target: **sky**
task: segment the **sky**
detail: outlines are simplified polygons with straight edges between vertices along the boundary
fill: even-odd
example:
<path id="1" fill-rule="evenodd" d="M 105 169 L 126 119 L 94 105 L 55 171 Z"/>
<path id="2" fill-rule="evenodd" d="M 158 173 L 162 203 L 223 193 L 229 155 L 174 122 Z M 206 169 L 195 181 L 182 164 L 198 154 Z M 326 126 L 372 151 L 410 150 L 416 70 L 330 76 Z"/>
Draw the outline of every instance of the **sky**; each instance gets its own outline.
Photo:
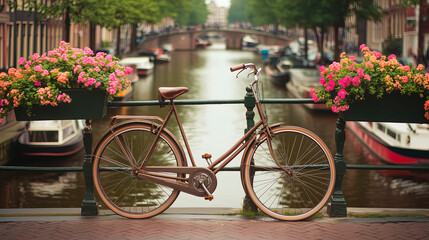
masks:
<path id="1" fill-rule="evenodd" d="M 230 5 L 230 0 L 214 0 L 214 1 L 218 7 L 229 7 Z M 208 3 L 212 0 L 206 0 L 207 4 Z"/>

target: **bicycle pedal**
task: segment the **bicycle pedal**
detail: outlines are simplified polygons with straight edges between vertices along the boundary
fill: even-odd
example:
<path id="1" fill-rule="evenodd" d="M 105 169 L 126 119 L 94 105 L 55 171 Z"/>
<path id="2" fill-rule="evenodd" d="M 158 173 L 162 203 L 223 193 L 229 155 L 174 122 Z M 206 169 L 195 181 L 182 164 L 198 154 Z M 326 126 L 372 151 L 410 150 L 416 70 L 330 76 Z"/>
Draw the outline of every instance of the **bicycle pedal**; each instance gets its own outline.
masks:
<path id="1" fill-rule="evenodd" d="M 211 195 L 209 196 L 205 196 L 204 199 L 207 200 L 212 201 L 214 197 Z"/>
<path id="2" fill-rule="evenodd" d="M 207 153 L 206 153 L 202 155 L 202 159 L 203 157 L 210 166 L 212 163 L 211 159 L 212 155 Z"/>

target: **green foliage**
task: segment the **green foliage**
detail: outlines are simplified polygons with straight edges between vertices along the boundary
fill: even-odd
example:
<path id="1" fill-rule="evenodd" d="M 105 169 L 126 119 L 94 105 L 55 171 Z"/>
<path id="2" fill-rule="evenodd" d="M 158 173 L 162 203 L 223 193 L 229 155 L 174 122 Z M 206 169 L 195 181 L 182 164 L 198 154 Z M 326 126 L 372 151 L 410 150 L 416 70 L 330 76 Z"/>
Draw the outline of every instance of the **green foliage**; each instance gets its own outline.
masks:
<path id="1" fill-rule="evenodd" d="M 207 6 L 204 0 L 190 0 L 186 5 L 185 3 L 185 7 L 178 11 L 176 18 L 175 16 L 176 23 L 182 26 L 190 26 L 203 24 L 206 22 L 208 15 L 208 11 Z"/>
<path id="2" fill-rule="evenodd" d="M 175 17 L 180 10 L 185 9 L 190 5 L 189 1 L 183 0 L 94 0 L 53 0 L 48 3 L 42 2 L 38 0 L 25 0 L 26 7 L 31 10 L 38 11 L 41 18 L 48 19 L 57 19 L 67 15 L 73 23 L 90 23 L 111 29 L 116 28 L 124 24 L 133 24 L 145 21 L 152 23 L 160 22 L 164 17 Z M 192 0 L 195 2 L 204 2 L 201 0 Z M 197 6 L 201 9 L 200 5 Z"/>
<path id="3" fill-rule="evenodd" d="M 246 8 L 248 4 L 249 0 L 231 0 L 230 9 L 229 7 L 228 13 L 228 17 L 227 15 L 228 22 L 232 23 L 243 22 L 248 22 L 248 19 L 246 13 Z"/>
<path id="4" fill-rule="evenodd" d="M 280 23 L 280 19 L 283 14 L 285 9 L 280 6 L 283 5 L 283 0 L 249 0 L 246 10 L 247 12 L 247 18 L 252 24 L 257 26 L 268 25 L 272 24 L 277 25 Z"/>

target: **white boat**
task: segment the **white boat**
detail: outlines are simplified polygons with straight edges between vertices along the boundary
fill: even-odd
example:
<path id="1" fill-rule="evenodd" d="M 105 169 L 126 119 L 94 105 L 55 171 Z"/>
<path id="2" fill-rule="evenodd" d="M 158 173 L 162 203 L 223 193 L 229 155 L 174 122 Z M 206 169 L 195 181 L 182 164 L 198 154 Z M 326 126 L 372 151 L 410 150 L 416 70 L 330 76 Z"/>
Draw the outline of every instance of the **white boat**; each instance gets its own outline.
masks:
<path id="1" fill-rule="evenodd" d="M 383 161 L 390 164 L 406 164 L 425 165 L 429 164 L 429 124 L 415 124 L 401 123 L 379 122 L 347 122 L 347 128 L 374 154 Z"/>
<path id="2" fill-rule="evenodd" d="M 242 47 L 247 47 L 251 48 L 256 47 L 259 43 L 259 42 L 256 37 L 255 37 L 251 35 L 245 35 L 242 40 Z"/>
<path id="3" fill-rule="evenodd" d="M 133 57 L 125 58 L 119 61 L 119 64 L 123 66 L 131 66 L 135 65 L 135 68 L 139 77 L 144 77 L 152 73 L 154 66 L 154 64 L 150 57 L 146 56 L 143 56 L 139 57 Z"/>
<path id="4" fill-rule="evenodd" d="M 67 156 L 79 152 L 83 147 L 83 136 L 82 131 L 84 127 L 84 120 L 48 120 L 46 121 L 32 121 L 28 122 L 27 130 L 20 135 L 18 139 L 18 148 L 21 154 L 28 156 Z"/>
<path id="5" fill-rule="evenodd" d="M 290 76 L 290 80 L 286 83 L 286 87 L 289 93 L 295 98 L 312 98 L 311 93 L 311 89 L 314 88 L 318 89 L 321 86 L 319 82 L 320 74 L 318 70 L 314 68 L 289 68 Z M 331 110 L 324 104 L 309 103 L 311 104 L 303 104 L 308 108 L 316 110 Z"/>

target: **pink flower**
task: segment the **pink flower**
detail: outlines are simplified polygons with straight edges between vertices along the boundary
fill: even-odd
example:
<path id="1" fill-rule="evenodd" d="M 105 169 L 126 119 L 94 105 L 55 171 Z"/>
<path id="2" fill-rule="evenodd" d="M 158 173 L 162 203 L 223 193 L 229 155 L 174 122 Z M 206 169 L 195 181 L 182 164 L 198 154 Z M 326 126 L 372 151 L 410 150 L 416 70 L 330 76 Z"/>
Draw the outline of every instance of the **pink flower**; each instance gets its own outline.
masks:
<path id="1" fill-rule="evenodd" d="M 325 85 L 326 83 L 325 78 L 323 77 L 321 77 L 319 81 L 321 83 L 319 84 Z"/>
<path id="2" fill-rule="evenodd" d="M 371 81 L 371 77 L 367 74 L 365 74 L 364 77 L 364 79 L 368 80 L 366 81 Z"/>
<path id="3" fill-rule="evenodd" d="M 350 56 L 349 58 L 351 61 L 355 61 L 355 57 L 354 56 Z"/>
<path id="4" fill-rule="evenodd" d="M 116 69 L 115 72 L 118 77 L 125 76 L 125 73 L 122 71 L 118 69 Z"/>
<path id="5" fill-rule="evenodd" d="M 356 76 L 352 79 L 353 86 L 359 86 L 360 80 L 360 78 Z"/>
<path id="6" fill-rule="evenodd" d="M 21 57 L 18 62 L 19 65 L 24 65 L 26 63 L 26 59 L 22 57 Z"/>
<path id="7" fill-rule="evenodd" d="M 37 81 L 35 81 L 34 84 L 34 86 L 41 86 L 41 82 Z"/>
<path id="8" fill-rule="evenodd" d="M 380 58 L 382 55 L 383 54 L 377 51 L 373 51 L 374 54 L 376 58 Z"/>
<path id="9" fill-rule="evenodd" d="M 80 72 L 78 76 L 78 83 L 80 82 L 84 82 L 87 80 L 84 78 L 85 72 Z"/>
<path id="10" fill-rule="evenodd" d="M 34 53 L 31 57 L 32 60 L 35 61 L 39 59 L 40 57 L 41 56 L 37 53 Z"/>
<path id="11" fill-rule="evenodd" d="M 338 72 L 340 71 L 342 67 L 341 64 L 337 62 L 334 62 L 328 67 L 334 71 Z"/>
<path id="12" fill-rule="evenodd" d="M 45 70 L 44 69 L 41 75 L 43 77 L 47 75 L 49 75 L 49 71 Z"/>
<path id="13" fill-rule="evenodd" d="M 388 60 L 390 60 L 395 58 L 397 57 L 393 54 L 392 54 L 388 56 Z"/>
<path id="14" fill-rule="evenodd" d="M 319 98 L 318 100 L 317 95 L 315 92 L 315 88 L 312 88 L 310 92 L 314 102 L 318 102 Z"/>
<path id="15" fill-rule="evenodd" d="M 41 65 L 39 65 L 41 64 L 37 65 L 34 67 L 34 71 L 41 72 L 43 70 Z"/>
<path id="16" fill-rule="evenodd" d="M 347 94 L 347 93 L 344 89 L 340 89 L 339 93 L 338 91 L 338 97 L 339 95 L 340 99 L 344 99 Z"/>
<path id="17" fill-rule="evenodd" d="M 104 52 L 98 52 L 96 55 L 96 59 L 99 60 L 103 58 L 105 54 Z"/>
<path id="18" fill-rule="evenodd" d="M 93 51 L 89 48 L 87 47 L 84 48 L 84 53 L 88 55 L 94 55 Z"/>
<path id="19" fill-rule="evenodd" d="M 128 75 L 132 73 L 133 71 L 134 70 L 130 67 L 125 67 L 125 74 Z"/>
<path id="20" fill-rule="evenodd" d="M 364 70 L 360 68 L 357 69 L 357 75 L 358 73 L 359 77 L 363 77 L 364 75 Z"/>

